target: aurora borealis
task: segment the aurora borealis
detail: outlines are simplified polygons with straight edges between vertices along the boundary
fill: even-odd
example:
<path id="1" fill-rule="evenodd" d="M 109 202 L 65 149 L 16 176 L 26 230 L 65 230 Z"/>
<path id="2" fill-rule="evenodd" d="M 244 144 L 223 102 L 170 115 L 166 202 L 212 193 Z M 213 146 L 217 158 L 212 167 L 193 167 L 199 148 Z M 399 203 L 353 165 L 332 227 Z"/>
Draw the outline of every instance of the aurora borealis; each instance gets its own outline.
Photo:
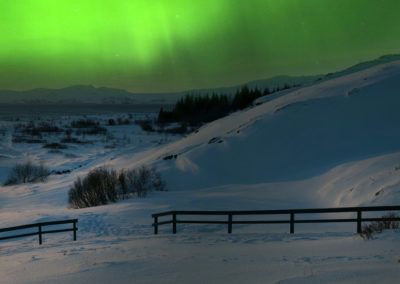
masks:
<path id="1" fill-rule="evenodd" d="M 281 74 L 304 75 L 330 72 L 389 53 L 400 53 L 400 0 L 183 0 L 0 0 L 0 89 L 13 89 L 18 90 L 42 87 L 55 88 L 81 84 L 122 88 L 135 92 L 169 92 L 200 88 L 227 86 Z"/>

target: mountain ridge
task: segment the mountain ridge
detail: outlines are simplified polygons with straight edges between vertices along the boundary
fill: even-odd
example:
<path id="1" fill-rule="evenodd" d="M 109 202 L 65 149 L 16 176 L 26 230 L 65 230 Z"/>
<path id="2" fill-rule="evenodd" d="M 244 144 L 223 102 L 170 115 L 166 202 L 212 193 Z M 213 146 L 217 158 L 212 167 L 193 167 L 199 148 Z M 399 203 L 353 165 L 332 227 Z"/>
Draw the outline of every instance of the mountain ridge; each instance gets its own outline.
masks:
<path id="1" fill-rule="evenodd" d="M 29 90 L 20 91 L 12 90 L 0 90 L 0 104 L 173 104 L 180 98 L 187 94 L 197 94 L 201 95 L 215 93 L 222 93 L 232 95 L 240 88 L 245 85 L 252 89 L 256 88 L 265 89 L 265 88 L 274 89 L 282 87 L 286 85 L 295 86 L 304 86 L 309 85 L 317 81 L 322 81 L 342 76 L 369 68 L 373 66 L 398 60 L 400 60 L 400 55 L 394 54 L 381 56 L 378 59 L 362 62 L 340 71 L 323 75 L 298 76 L 280 75 L 264 79 L 250 81 L 246 83 L 233 86 L 212 88 L 196 89 L 170 93 L 134 93 L 120 88 L 98 87 L 91 85 L 74 85 L 61 88 L 36 88 Z"/>

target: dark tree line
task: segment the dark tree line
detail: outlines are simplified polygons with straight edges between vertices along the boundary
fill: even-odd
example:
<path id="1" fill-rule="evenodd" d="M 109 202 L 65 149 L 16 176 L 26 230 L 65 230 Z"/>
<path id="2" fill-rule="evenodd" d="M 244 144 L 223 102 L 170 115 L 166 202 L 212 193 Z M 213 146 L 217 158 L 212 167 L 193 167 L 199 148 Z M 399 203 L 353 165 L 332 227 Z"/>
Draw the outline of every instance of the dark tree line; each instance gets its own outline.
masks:
<path id="1" fill-rule="evenodd" d="M 252 104 L 259 97 L 268 95 L 274 92 L 290 88 L 290 85 L 286 85 L 282 88 L 277 88 L 271 91 L 267 88 L 262 91 L 257 88 L 253 89 L 249 89 L 248 86 L 244 86 L 231 97 L 225 94 L 199 95 L 189 94 L 177 101 L 172 111 L 165 111 L 161 108 L 158 116 L 157 123 L 162 124 L 176 122 L 197 126 L 203 123 L 209 122 L 225 116 L 232 112 L 244 109 Z"/>

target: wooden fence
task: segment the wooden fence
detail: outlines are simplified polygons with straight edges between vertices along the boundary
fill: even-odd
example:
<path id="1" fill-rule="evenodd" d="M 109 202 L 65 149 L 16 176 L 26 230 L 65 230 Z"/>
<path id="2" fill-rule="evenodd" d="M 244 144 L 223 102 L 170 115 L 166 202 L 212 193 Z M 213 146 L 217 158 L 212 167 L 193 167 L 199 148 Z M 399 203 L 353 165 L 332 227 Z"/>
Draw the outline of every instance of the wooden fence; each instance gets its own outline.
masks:
<path id="1" fill-rule="evenodd" d="M 39 239 L 39 244 L 42 245 L 42 235 L 46 234 L 66 232 L 73 231 L 73 240 L 76 241 L 76 232 L 78 229 L 76 225 L 79 219 L 71 219 L 69 220 L 54 221 L 48 222 L 44 222 L 26 225 L 4 228 L 0 229 L 0 233 L 24 230 L 32 228 L 37 228 L 37 231 L 33 232 L 19 234 L 2 237 L 0 237 L 0 240 L 4 240 L 18 238 L 38 235 Z M 72 228 L 68 228 L 51 230 L 43 230 L 45 227 L 64 224 L 68 224 L 69 223 L 73 223 Z"/>
<path id="2" fill-rule="evenodd" d="M 177 224 L 227 224 L 228 228 L 228 234 L 232 233 L 232 226 L 235 224 L 290 224 L 290 233 L 293 234 L 296 223 L 347 223 L 352 222 L 357 224 L 357 233 L 361 233 L 362 227 L 362 222 L 381 221 L 400 221 L 400 218 L 396 217 L 386 218 L 362 218 L 362 212 L 369 212 L 392 211 L 400 211 L 400 206 L 376 206 L 374 207 L 354 207 L 332 208 L 308 209 L 269 210 L 237 211 L 170 211 L 153 214 L 154 222 L 152 225 L 154 226 L 154 234 L 158 234 L 158 227 L 161 225 L 172 224 L 172 230 L 173 234 L 177 234 Z M 295 219 L 296 215 L 323 213 L 349 213 L 353 212 L 357 214 L 354 218 L 328 219 Z M 283 220 L 234 220 L 234 216 L 275 215 L 286 215 L 287 213 L 289 219 Z M 226 217 L 225 221 L 215 220 L 184 220 L 178 219 L 178 216 L 188 216 L 190 215 L 194 216 L 199 215 L 218 216 L 225 215 Z M 171 220 L 159 221 L 159 217 L 172 216 Z"/>

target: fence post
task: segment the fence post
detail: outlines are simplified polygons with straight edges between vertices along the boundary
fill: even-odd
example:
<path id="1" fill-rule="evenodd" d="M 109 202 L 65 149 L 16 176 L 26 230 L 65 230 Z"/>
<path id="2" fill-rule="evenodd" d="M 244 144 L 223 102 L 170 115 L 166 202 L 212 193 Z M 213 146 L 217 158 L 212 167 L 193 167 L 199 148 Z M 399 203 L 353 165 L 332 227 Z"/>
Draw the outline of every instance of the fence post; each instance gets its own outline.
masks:
<path id="1" fill-rule="evenodd" d="M 233 218 L 232 213 L 229 213 L 228 216 L 228 233 L 231 234 L 232 232 L 232 220 Z"/>
<path id="2" fill-rule="evenodd" d="M 173 213 L 173 234 L 176 234 L 177 232 L 177 226 L 176 217 L 176 213 Z"/>
<path id="3" fill-rule="evenodd" d="M 42 243 L 42 228 L 40 224 L 38 226 L 39 243 L 40 246 Z"/>
<path id="4" fill-rule="evenodd" d="M 357 211 L 357 233 L 360 234 L 361 232 L 361 225 L 362 215 L 362 211 L 358 210 L 360 211 Z"/>
<path id="5" fill-rule="evenodd" d="M 292 211 L 290 214 L 290 234 L 294 234 L 294 214 Z"/>
<path id="6" fill-rule="evenodd" d="M 154 216 L 154 234 L 158 234 L 158 216 Z"/>
<path id="7" fill-rule="evenodd" d="M 76 224 L 76 220 L 74 220 L 73 223 L 73 238 L 75 242 L 77 239 L 77 234 L 76 233 L 77 229 Z"/>

